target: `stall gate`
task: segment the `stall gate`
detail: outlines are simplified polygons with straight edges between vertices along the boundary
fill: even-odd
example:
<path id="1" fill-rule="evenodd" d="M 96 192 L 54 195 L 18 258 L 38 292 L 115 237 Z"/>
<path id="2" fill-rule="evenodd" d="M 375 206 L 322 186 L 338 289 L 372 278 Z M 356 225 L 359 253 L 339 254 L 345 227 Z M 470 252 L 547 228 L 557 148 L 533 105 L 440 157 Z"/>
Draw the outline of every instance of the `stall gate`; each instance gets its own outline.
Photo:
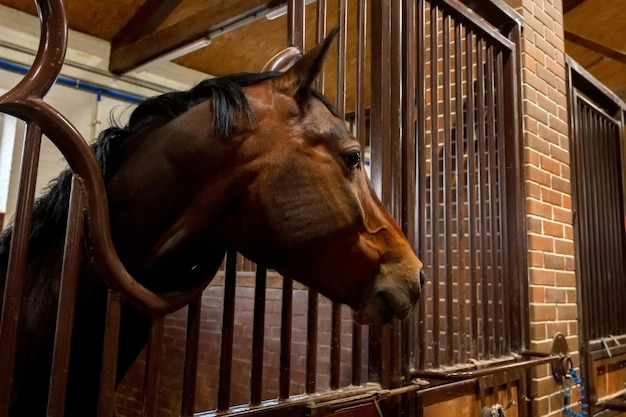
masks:
<path id="1" fill-rule="evenodd" d="M 626 385 L 626 308 L 623 301 L 626 297 L 626 244 L 625 231 L 626 227 L 624 165 L 625 160 L 624 129 L 626 118 L 626 104 L 573 61 L 568 60 L 568 74 L 572 165 L 573 207 L 576 213 L 574 223 L 578 296 L 579 302 L 581 364 L 587 395 L 586 400 L 594 413 L 598 413 L 605 409 L 626 412 Z"/>
<path id="2" fill-rule="evenodd" d="M 316 87 L 326 93 L 371 154 L 371 177 L 373 186 L 394 215 L 424 263 L 428 281 L 418 308 L 409 319 L 366 328 L 346 323 L 347 310 L 260 267 L 242 266 L 235 253 L 228 252 L 223 280 L 216 281 L 220 312 L 217 345 L 203 355 L 214 361 L 214 388 L 205 392 L 199 376 L 203 368 L 201 351 L 206 298 L 187 294 L 164 306 L 139 289 L 115 256 L 110 241 L 107 210 L 96 197 L 105 192 L 102 178 L 87 145 L 71 125 L 41 99 L 59 74 L 65 48 L 65 22 L 61 0 L 39 0 L 42 28 L 41 47 L 31 70 L 16 88 L 0 99 L 0 110 L 25 120 L 28 126 L 1 328 L 0 370 L 9 375 L 13 367 L 17 321 L 11 319 L 19 311 L 29 232 L 39 143 L 43 132 L 61 149 L 74 173 L 74 180 L 51 385 L 49 416 L 62 416 L 74 297 L 75 267 L 81 244 L 83 209 L 89 209 L 87 226 L 94 256 L 110 287 L 99 410 L 100 417 L 114 414 L 116 350 L 121 298 L 154 312 L 151 337 L 145 352 L 139 403 L 134 412 L 146 416 L 239 413 L 295 415 L 335 414 L 438 415 L 462 401 L 469 416 L 494 403 L 520 404 L 506 415 L 528 415 L 526 369 L 556 360 L 553 356 L 532 359 L 536 353 L 528 351 L 527 287 L 524 220 L 524 189 L 521 171 L 519 50 L 520 26 L 516 13 L 498 1 L 390 0 L 288 1 L 287 44 L 310 47 L 337 24 L 340 28 L 336 53 Z M 189 305 L 181 314 L 185 329 L 181 338 L 180 388 L 174 409 L 163 409 L 161 379 L 171 360 L 161 360 L 168 314 L 183 305 Z M 240 289 L 236 275 L 245 275 L 254 295 L 246 327 L 251 335 L 250 346 L 242 351 L 237 317 Z M 0 378 L 0 417 L 6 417 L 11 378 Z M 265 322 L 272 301 L 281 325 Z M 296 324 L 293 312 L 306 305 L 303 322 Z M 267 348 L 270 338 L 278 342 L 272 363 Z M 249 388 L 242 399 L 234 390 L 239 385 Z M 211 397 L 200 405 L 200 396 Z"/>

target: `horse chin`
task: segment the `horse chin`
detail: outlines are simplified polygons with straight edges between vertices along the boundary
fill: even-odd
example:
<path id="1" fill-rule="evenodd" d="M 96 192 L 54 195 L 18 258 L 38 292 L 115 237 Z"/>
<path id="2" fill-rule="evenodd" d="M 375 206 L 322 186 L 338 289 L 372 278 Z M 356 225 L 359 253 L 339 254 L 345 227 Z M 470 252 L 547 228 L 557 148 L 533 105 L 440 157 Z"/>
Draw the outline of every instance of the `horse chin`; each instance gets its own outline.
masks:
<path id="1" fill-rule="evenodd" d="M 400 271 L 396 268 L 392 267 L 393 271 L 386 270 L 383 266 L 383 274 L 377 278 L 373 291 L 362 308 L 353 311 L 352 316 L 354 321 L 360 324 L 384 324 L 390 322 L 393 317 L 400 319 L 406 318 L 413 310 L 420 296 L 421 288 L 418 269 L 413 273 L 409 271 Z"/>
<path id="2" fill-rule="evenodd" d="M 388 292 L 376 292 L 368 301 L 363 309 L 357 310 L 352 309 L 352 317 L 355 322 L 359 324 L 367 324 L 372 325 L 389 323 L 394 316 L 400 319 L 406 318 L 413 310 L 415 304 L 410 301 L 409 297 L 397 292 L 392 293 Z"/>

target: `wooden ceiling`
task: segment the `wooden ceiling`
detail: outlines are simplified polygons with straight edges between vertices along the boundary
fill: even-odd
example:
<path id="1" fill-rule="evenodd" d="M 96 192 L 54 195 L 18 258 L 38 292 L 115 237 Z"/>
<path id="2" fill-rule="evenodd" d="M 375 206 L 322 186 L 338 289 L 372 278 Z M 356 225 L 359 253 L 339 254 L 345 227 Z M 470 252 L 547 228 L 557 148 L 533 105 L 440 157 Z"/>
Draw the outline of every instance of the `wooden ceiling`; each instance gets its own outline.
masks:
<path id="1" fill-rule="evenodd" d="M 119 75 L 137 69 L 163 56 L 195 43 L 204 43 L 202 47 L 177 58 L 167 60 L 204 73 L 217 76 L 244 71 L 259 71 L 272 56 L 287 46 L 287 31 L 286 0 L 64 0 L 68 24 L 71 29 L 111 42 L 110 71 Z M 307 2 L 305 15 L 307 20 L 305 38 L 307 51 L 316 44 L 316 2 Z M 36 16 L 34 0 L 0 0 L 1 4 Z M 327 86 L 333 86 L 336 78 L 336 59 L 332 57 L 337 53 L 332 51 L 326 62 L 325 81 Z M 328 17 L 327 28 L 331 28 L 337 24 L 337 2 L 328 2 L 326 12 Z M 347 52 L 347 68 L 356 68 L 356 42 L 349 42 Z M 348 38 L 356 38 L 356 12 L 348 15 Z M 346 103 L 354 103 L 355 88 L 349 85 L 346 89 Z M 283 14 L 270 20 L 265 16 L 280 9 L 284 10 Z M 348 10 L 357 10 L 357 0 L 348 0 Z M 326 94 L 330 100 L 334 100 L 333 88 L 328 88 Z M 346 105 L 346 111 L 351 111 L 354 106 Z"/>
<path id="2" fill-rule="evenodd" d="M 139 67 L 163 55 L 202 39 L 211 39 L 209 45 L 174 60 L 178 64 L 209 74 L 218 75 L 242 71 L 259 71 L 267 59 L 286 46 L 286 15 L 271 21 L 265 18 L 266 13 L 286 4 L 285 0 L 64 0 L 70 28 L 112 42 L 110 68 L 113 73 L 123 73 Z M 563 0 L 566 52 L 603 83 L 626 100 L 626 24 L 626 8 L 623 0 Z M 33 0 L 0 0 L 1 4 L 35 15 L 36 11 Z M 306 27 L 312 28 L 306 34 L 307 48 L 312 46 L 315 40 L 314 25 L 311 21 Z M 348 69 L 356 58 L 355 45 L 348 45 Z M 314 3 L 307 6 L 307 16 L 314 17 Z M 336 16 L 335 12 L 329 10 L 328 16 Z M 335 23 L 330 21 L 327 27 L 332 27 Z M 334 71 L 326 71 L 331 78 Z M 326 68 L 335 68 L 332 62 Z M 335 2 L 328 2 L 331 9 Z M 352 23 L 348 26 L 354 28 L 356 24 Z"/>
<path id="3" fill-rule="evenodd" d="M 624 0 L 563 0 L 564 13 L 565 44 L 566 52 L 583 67 L 624 100 L 626 100 L 626 24 L 626 7 L 624 7 Z"/>

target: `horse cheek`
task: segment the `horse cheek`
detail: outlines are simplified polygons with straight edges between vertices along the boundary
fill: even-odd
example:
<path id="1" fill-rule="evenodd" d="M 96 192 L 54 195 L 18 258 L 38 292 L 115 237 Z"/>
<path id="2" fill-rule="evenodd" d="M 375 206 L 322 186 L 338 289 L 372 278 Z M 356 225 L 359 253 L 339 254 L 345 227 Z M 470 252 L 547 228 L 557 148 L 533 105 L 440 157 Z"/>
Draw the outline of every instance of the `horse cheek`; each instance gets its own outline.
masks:
<path id="1" fill-rule="evenodd" d="M 342 209 L 342 204 L 336 192 L 331 191 L 338 185 L 326 186 L 328 181 L 310 172 L 306 173 L 292 169 L 286 169 L 276 182 L 277 188 L 272 194 L 270 204 L 273 212 L 269 219 L 274 218 L 274 227 L 281 237 L 283 242 L 290 247 L 308 247 L 323 244 L 325 240 L 334 238 L 343 230 L 349 227 L 352 221 Z"/>

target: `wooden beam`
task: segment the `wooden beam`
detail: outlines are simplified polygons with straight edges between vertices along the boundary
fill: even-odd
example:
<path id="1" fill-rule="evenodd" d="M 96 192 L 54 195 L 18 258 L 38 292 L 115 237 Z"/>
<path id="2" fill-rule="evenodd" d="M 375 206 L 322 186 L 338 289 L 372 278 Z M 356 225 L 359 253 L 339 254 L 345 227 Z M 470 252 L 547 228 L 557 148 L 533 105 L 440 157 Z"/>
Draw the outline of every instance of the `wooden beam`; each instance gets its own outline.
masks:
<path id="1" fill-rule="evenodd" d="M 121 30 L 116 34 L 112 41 L 112 48 L 115 49 L 135 41 L 155 31 L 158 27 L 178 6 L 183 0 L 147 0 L 137 11 Z"/>
<path id="2" fill-rule="evenodd" d="M 567 13 L 568 12 L 585 1 L 586 0 L 563 0 L 563 14 Z"/>
<path id="3" fill-rule="evenodd" d="M 617 61 L 626 64 L 626 53 L 622 51 L 612 48 L 587 38 L 581 35 L 565 30 L 564 33 L 565 40 L 572 42 Z"/>
<path id="4" fill-rule="evenodd" d="M 196 14 L 173 25 L 155 32 L 150 33 L 128 44 L 117 47 L 112 47 L 109 66 L 109 70 L 113 73 L 118 74 L 124 73 L 156 59 L 168 53 L 204 38 L 218 35 L 241 25 L 246 24 L 264 17 L 266 13 L 284 2 L 276 0 L 249 0 L 245 2 L 231 2 L 232 6 L 228 8 L 208 8 Z"/>

